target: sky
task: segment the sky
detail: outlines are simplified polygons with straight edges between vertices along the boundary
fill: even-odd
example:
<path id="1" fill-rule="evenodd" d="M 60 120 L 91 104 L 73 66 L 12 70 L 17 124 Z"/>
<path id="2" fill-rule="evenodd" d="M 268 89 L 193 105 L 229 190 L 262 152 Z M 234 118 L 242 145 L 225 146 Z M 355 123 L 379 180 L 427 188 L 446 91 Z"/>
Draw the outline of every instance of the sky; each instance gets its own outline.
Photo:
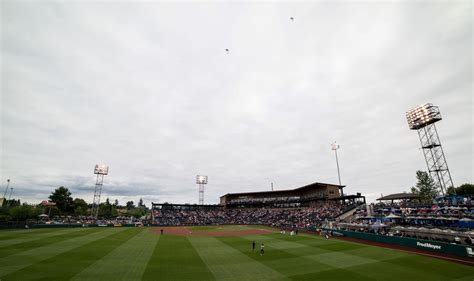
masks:
<path id="1" fill-rule="evenodd" d="M 416 170 L 427 170 L 416 131 L 409 130 L 405 115 L 408 110 L 428 102 L 439 106 L 443 119 L 436 125 L 455 186 L 473 182 L 473 9 L 471 1 L 383 1 L 247 2 L 176 2 L 78 1 L 42 2 L 1 0 L 0 198 L 11 178 L 12 196 L 33 204 L 46 199 L 56 187 L 66 186 L 73 196 L 92 202 L 96 178 L 93 172 L 95 164 L 109 164 L 109 174 L 104 178 L 102 198 L 118 199 L 120 204 L 143 197 L 144 202 L 198 203 L 197 175 L 207 175 L 209 179 L 205 189 L 205 203 L 214 204 L 226 193 L 270 190 L 272 182 L 275 190 L 296 188 L 315 182 L 338 184 L 335 154 L 330 145 L 337 140 L 341 180 L 347 194 L 363 193 L 370 203 L 382 195 L 407 191 L 416 183 Z"/>

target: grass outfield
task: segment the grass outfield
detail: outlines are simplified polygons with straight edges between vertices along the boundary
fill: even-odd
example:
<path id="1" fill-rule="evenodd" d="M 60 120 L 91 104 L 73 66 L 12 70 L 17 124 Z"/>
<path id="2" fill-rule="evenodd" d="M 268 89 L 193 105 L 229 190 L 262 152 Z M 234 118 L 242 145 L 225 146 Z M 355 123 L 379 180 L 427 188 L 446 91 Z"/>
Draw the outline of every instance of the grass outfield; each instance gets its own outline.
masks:
<path id="1" fill-rule="evenodd" d="M 289 236 L 276 233 L 239 237 L 222 237 L 158 235 L 145 228 L 72 228 L 60 229 L 0 230 L 0 280 L 197 280 L 385 280 L 474 280 L 474 267 L 453 263 L 446 261 L 383 248 L 308 235 Z M 257 251 L 251 252 L 251 240 L 265 243 L 266 254 L 261 257 Z M 241 230 L 243 227 L 192 227 L 193 231 L 234 230 Z"/>

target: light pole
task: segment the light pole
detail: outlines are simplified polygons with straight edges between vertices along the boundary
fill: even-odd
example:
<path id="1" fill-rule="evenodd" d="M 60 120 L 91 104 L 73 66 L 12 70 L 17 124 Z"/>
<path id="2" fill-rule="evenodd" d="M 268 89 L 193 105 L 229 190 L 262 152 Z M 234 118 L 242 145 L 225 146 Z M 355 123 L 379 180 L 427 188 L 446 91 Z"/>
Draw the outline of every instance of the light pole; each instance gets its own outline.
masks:
<path id="1" fill-rule="evenodd" d="M 6 194 L 9 186 L 10 180 L 11 179 L 7 179 L 7 183 L 3 198 L 4 198 L 5 201 L 6 199 Z"/>
<path id="2" fill-rule="evenodd" d="M 341 147 L 335 142 L 332 144 L 331 145 L 331 149 L 335 151 L 335 155 L 337 167 L 338 177 L 339 182 L 339 186 L 341 186 L 341 180 L 339 167 L 338 160 L 337 150 Z M 341 196 L 343 196 L 343 192 L 341 188 L 341 194 L 342 192 Z"/>

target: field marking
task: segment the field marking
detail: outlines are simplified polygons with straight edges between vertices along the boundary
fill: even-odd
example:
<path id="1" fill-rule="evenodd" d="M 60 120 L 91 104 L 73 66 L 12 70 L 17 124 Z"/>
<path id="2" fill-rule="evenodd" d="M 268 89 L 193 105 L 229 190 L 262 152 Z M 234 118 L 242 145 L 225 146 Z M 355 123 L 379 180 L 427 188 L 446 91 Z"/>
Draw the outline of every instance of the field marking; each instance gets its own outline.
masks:
<path id="1" fill-rule="evenodd" d="M 217 280 L 264 280 L 289 280 L 285 276 L 269 267 L 251 258 L 230 246 L 213 237 L 187 237 L 201 258 Z"/>
<path id="2" fill-rule="evenodd" d="M 119 229 L 113 228 L 106 229 L 83 236 L 73 238 L 28 250 L 2 258 L 0 258 L 0 277 L 4 276 L 36 263 L 66 252 L 82 246 L 86 244 L 109 236 L 116 233 L 126 230 L 126 228 Z"/>
<path id="3" fill-rule="evenodd" d="M 28 235 L 25 237 L 16 238 L 4 240 L 0 240 L 0 248 L 9 246 L 33 241 L 38 240 L 44 238 L 58 236 L 64 234 L 73 232 L 77 232 L 85 230 L 85 228 L 72 228 L 70 229 L 62 229 L 60 230 L 56 229 L 53 231 L 49 232 L 45 232 L 39 233 L 35 235 Z"/>
<path id="4" fill-rule="evenodd" d="M 128 281 L 141 280 L 143 274 L 152 255 L 160 236 L 152 233 L 147 230 L 143 230 L 138 234 L 118 247 L 102 258 L 80 272 L 74 276 L 71 280 L 77 281 L 82 280 L 126 280 Z"/>

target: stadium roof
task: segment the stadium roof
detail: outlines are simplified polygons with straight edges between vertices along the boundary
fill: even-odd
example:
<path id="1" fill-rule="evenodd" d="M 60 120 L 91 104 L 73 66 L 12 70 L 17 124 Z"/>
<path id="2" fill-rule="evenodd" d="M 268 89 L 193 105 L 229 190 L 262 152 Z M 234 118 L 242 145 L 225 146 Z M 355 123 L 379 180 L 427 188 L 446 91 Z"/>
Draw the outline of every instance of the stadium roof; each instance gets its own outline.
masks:
<path id="1" fill-rule="evenodd" d="M 397 194 L 393 194 L 381 197 L 375 200 L 383 201 L 386 200 L 394 200 L 413 199 L 420 199 L 422 195 L 410 193 L 395 193 Z"/>
<path id="2" fill-rule="evenodd" d="M 338 197 L 328 199 L 331 200 L 341 200 L 350 199 L 365 198 L 365 196 L 363 196 L 359 193 L 356 195 L 346 195 Z"/>
<path id="3" fill-rule="evenodd" d="M 345 185 L 341 185 L 322 183 L 316 182 L 311 184 L 297 188 L 293 189 L 280 190 L 270 191 L 260 191 L 254 192 L 234 193 L 228 193 L 222 196 L 231 195 L 255 195 L 267 193 L 271 193 L 275 194 L 291 192 L 299 191 L 303 191 L 317 187 L 324 186 L 337 186 L 339 189 L 345 187 Z"/>

